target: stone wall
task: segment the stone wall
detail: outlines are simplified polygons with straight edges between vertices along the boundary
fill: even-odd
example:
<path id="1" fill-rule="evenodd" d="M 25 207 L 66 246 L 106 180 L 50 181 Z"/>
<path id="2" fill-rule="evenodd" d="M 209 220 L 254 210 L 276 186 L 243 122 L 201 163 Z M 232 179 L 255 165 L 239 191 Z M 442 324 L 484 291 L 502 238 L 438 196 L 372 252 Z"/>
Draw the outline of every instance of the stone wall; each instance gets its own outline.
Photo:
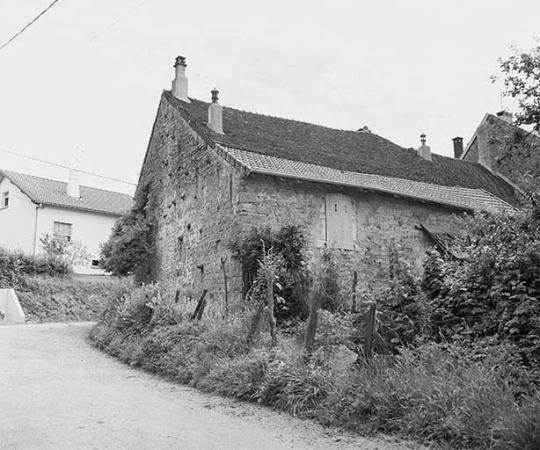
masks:
<path id="1" fill-rule="evenodd" d="M 523 187 L 523 175 L 530 174 L 536 177 L 540 176 L 540 140 L 527 132 L 492 115 L 487 115 L 476 132 L 476 136 L 464 158 L 466 161 L 479 162 L 517 185 Z"/>
<path id="2" fill-rule="evenodd" d="M 150 185 L 149 211 L 155 221 L 155 254 L 149 261 L 143 279 L 147 281 L 160 280 L 172 290 L 180 289 L 182 297 L 198 298 L 204 289 L 210 290 L 207 297 L 211 300 L 223 297 L 224 287 L 221 258 L 227 258 L 226 265 L 229 277 L 229 289 L 233 292 L 240 292 L 241 280 L 237 264 L 229 257 L 226 245 L 237 228 L 236 221 L 241 172 L 234 169 L 198 136 L 178 113 L 166 100 L 162 99 L 157 116 L 139 184 L 138 194 L 146 185 Z M 231 302 L 240 300 L 237 296 L 232 295 Z"/>
<path id="3" fill-rule="evenodd" d="M 276 229 L 284 225 L 295 224 L 304 227 L 309 238 L 311 255 L 316 256 L 325 244 L 325 199 L 334 194 L 348 197 L 353 211 L 353 244 L 350 249 L 338 248 L 333 249 L 342 272 L 341 283 L 349 287 L 353 271 L 357 271 L 361 282 L 367 287 L 374 286 L 383 279 L 388 267 L 388 250 L 392 242 L 399 244 L 410 261 L 419 270 L 426 250 L 432 244 L 418 226 L 447 227 L 454 223 L 453 210 L 411 201 L 393 196 L 340 188 L 322 184 L 258 175 L 248 175 L 239 168 L 235 168 L 218 155 L 219 150 L 211 147 L 202 139 L 166 100 L 162 99 L 152 133 L 136 196 L 148 194 L 148 213 L 155 223 L 155 254 L 150 258 L 140 278 L 145 281 L 161 280 L 173 293 L 178 288 L 182 298 L 198 298 L 204 289 L 208 289 L 209 301 L 221 301 L 225 295 L 221 259 L 226 258 L 230 303 L 241 301 L 241 271 L 238 263 L 231 258 L 227 245 L 232 240 L 247 235 L 253 227 L 269 226 Z"/>
<path id="4" fill-rule="evenodd" d="M 324 245 L 324 233 L 321 234 L 325 199 L 328 195 L 339 193 L 351 197 L 354 214 L 354 249 L 332 249 L 342 270 L 342 283 L 349 287 L 353 272 L 357 270 L 360 281 L 367 287 L 375 287 L 385 278 L 388 267 L 389 248 L 392 243 L 399 245 L 404 254 L 419 274 L 427 251 L 433 244 L 423 231 L 418 228 L 420 224 L 437 229 L 455 229 L 456 215 L 461 213 L 453 209 L 411 201 L 393 196 L 347 189 L 316 183 L 302 182 L 266 176 L 252 176 L 245 178 L 244 188 L 239 197 L 243 229 L 248 230 L 254 226 L 270 226 L 275 229 L 286 224 L 300 225 L 305 229 L 309 238 L 311 253 L 316 255 Z"/>

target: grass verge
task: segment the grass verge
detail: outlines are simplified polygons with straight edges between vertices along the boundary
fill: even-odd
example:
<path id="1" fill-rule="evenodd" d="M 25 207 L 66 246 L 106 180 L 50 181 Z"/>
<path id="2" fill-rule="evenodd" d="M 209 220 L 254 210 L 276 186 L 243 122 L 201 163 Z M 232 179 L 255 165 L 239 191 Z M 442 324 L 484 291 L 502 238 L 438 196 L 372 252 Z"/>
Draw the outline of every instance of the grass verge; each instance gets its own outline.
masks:
<path id="1" fill-rule="evenodd" d="M 427 343 L 395 355 L 375 356 L 368 363 L 359 357 L 355 363 L 349 359 L 354 350 L 352 323 L 325 312 L 320 317 L 320 332 L 315 353 L 309 360 L 304 358 L 300 334 L 279 335 L 278 346 L 271 347 L 269 335 L 261 333 L 248 345 L 248 330 L 252 329 L 254 313 L 249 309 L 242 315 L 224 319 L 219 308 L 211 304 L 203 321 L 195 322 L 188 320 L 194 304 L 177 304 L 169 297 L 162 296 L 159 286 L 145 286 L 130 293 L 125 291 L 110 302 L 99 324 L 92 330 L 91 338 L 96 346 L 128 363 L 202 390 L 257 403 L 288 412 L 296 416 L 316 419 L 323 424 L 342 427 L 364 434 L 383 432 L 458 449 L 486 449 L 531 450 L 540 448 L 540 395 L 532 390 L 524 394 L 520 386 L 521 401 L 517 401 L 517 392 L 508 375 L 508 367 L 501 363 L 501 355 L 485 354 L 480 358 L 458 345 Z M 345 330 L 338 333 L 327 331 L 337 329 L 336 322 Z"/>

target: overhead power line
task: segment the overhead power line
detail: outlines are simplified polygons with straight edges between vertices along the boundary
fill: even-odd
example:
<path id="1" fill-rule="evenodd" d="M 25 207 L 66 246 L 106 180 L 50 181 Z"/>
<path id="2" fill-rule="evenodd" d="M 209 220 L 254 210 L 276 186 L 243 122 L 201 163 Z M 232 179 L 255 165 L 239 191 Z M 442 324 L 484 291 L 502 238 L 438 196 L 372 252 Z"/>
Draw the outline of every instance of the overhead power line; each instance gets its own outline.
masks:
<path id="1" fill-rule="evenodd" d="M 109 25 L 91 37 L 87 42 L 91 42 L 95 40 L 101 35 L 114 27 L 120 22 L 129 16 L 133 13 L 145 3 L 149 0 L 142 0 L 141 2 L 137 4 L 132 8 L 125 14 L 117 19 Z"/>
<path id="2" fill-rule="evenodd" d="M 80 173 L 100 178 L 129 185 L 136 186 L 136 183 L 134 183 L 115 178 L 109 177 L 86 171 L 81 170 L 71 167 L 33 157 L 16 152 L 0 148 L 0 152 L 2 152 L 17 156 L 31 160 L 50 165 L 56 167 L 72 170 L 76 170 Z"/>
<path id="3" fill-rule="evenodd" d="M 52 3 L 39 14 L 30 22 L 25 26 L 17 33 L 1 46 L 0 47 L 0 51 L 3 49 L 13 41 L 25 31 L 32 25 L 42 16 L 52 8 L 59 0 L 54 0 Z"/>

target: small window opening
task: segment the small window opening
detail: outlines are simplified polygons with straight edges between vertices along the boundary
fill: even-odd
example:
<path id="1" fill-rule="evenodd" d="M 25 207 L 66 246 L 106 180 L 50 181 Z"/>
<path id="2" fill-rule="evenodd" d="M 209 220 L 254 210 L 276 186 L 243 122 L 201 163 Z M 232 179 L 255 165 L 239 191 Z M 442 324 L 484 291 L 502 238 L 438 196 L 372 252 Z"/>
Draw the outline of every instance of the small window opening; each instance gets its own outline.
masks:
<path id="1" fill-rule="evenodd" d="M 7 208 L 9 205 L 9 191 L 7 191 L 2 194 L 2 198 L 0 207 L 5 208 Z"/>

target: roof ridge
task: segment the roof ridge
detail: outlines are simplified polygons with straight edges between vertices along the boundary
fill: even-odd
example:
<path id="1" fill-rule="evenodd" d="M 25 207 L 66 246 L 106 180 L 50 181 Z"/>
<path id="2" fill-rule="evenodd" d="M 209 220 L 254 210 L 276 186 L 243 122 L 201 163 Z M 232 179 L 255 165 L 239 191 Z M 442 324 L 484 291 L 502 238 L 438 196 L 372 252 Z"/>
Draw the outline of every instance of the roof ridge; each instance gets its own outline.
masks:
<path id="1" fill-rule="evenodd" d="M 0 169 L 0 172 L 7 174 L 11 173 L 17 175 L 22 175 L 22 176 L 35 178 L 41 180 L 63 184 L 67 186 L 68 182 L 57 180 L 51 178 L 47 178 L 34 175 L 25 174 L 23 173 L 10 170 Z M 131 197 L 129 194 L 122 193 L 122 192 L 93 187 L 92 186 L 80 185 L 80 188 L 89 189 L 105 192 L 107 192 L 124 195 Z"/>
<path id="2" fill-rule="evenodd" d="M 352 133 L 357 133 L 359 132 L 352 129 L 335 128 L 327 125 L 323 125 L 311 122 L 305 120 L 301 120 L 279 116 L 251 111 L 232 107 L 224 105 L 221 105 L 225 111 L 225 109 L 239 112 L 248 114 L 252 114 L 263 117 L 268 118 L 282 120 L 300 124 L 323 128 L 323 129 L 335 131 L 339 132 Z M 198 99 L 194 97 L 187 97 L 191 100 L 205 104 L 209 106 L 211 104 L 203 100 Z M 374 135 L 380 138 L 387 140 L 389 140 L 377 134 L 370 131 L 370 134 Z M 166 91 L 172 98 L 173 96 L 170 90 L 164 90 L 165 93 Z M 391 141 L 393 144 L 406 149 L 406 148 L 394 143 Z M 183 103 L 185 101 L 176 99 Z M 185 103 L 187 107 L 189 107 L 189 104 Z"/>
<path id="3" fill-rule="evenodd" d="M 247 114 L 252 114 L 266 118 L 282 120 L 303 125 L 306 125 L 323 129 L 344 133 L 351 133 L 355 134 L 359 132 L 352 129 L 345 129 L 328 126 L 306 121 L 267 114 L 232 107 L 224 105 L 221 105 L 224 110 L 236 111 Z M 370 131 L 369 134 L 389 142 L 403 150 L 417 152 L 413 147 L 406 147 L 396 143 L 374 132 Z M 436 153 L 432 153 L 431 155 L 450 160 L 456 160 L 456 158 Z M 195 101 L 210 106 L 210 103 L 194 97 L 188 97 L 191 101 Z M 185 110 L 189 115 L 189 105 L 182 100 L 176 99 L 183 104 L 187 104 Z M 170 97 L 174 97 L 170 90 L 164 90 Z M 465 161 L 466 163 L 473 164 L 478 164 L 470 161 Z"/>

